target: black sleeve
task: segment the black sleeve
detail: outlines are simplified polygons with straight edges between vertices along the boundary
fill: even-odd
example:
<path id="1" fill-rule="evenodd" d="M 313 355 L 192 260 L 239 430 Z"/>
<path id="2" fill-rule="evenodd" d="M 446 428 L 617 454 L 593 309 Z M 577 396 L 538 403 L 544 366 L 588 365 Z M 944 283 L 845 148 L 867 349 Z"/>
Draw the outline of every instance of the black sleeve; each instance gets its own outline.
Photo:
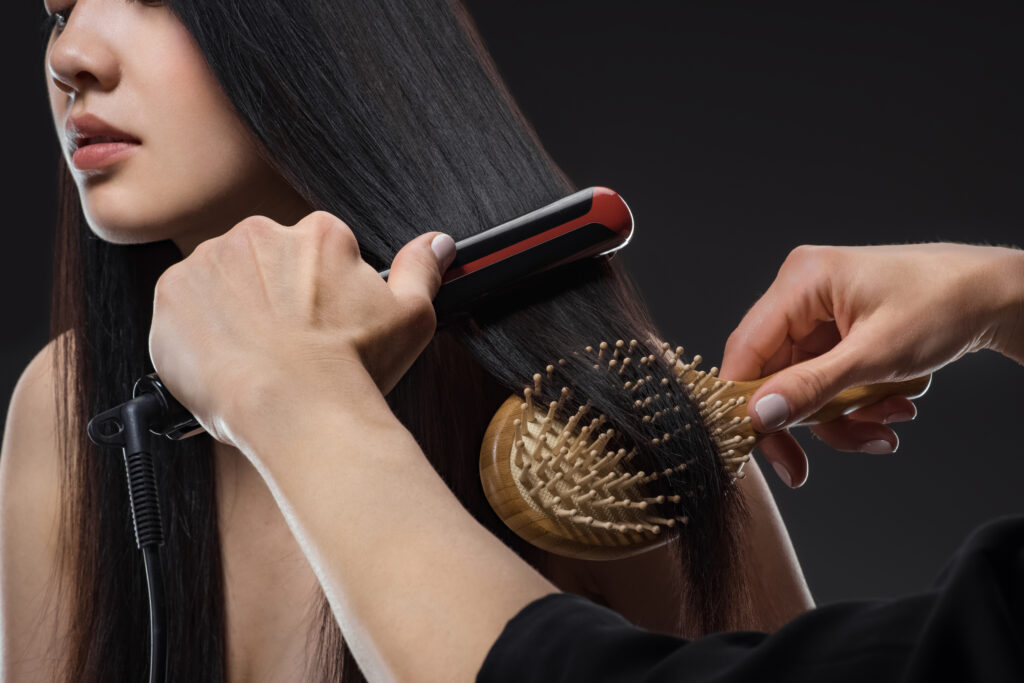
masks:
<path id="1" fill-rule="evenodd" d="M 614 612 L 575 594 L 552 594 L 532 602 L 511 619 L 487 655 L 477 679 L 478 683 L 520 683 L 528 681 L 563 683 L 618 681 L 738 683 L 752 681 L 845 681 L 934 683 L 938 681 L 1024 681 L 1024 516 L 991 522 L 973 533 L 945 568 L 932 591 L 922 595 L 890 601 L 845 602 L 814 609 L 795 619 L 774 634 L 743 632 L 718 633 L 690 642 L 637 628 Z"/>

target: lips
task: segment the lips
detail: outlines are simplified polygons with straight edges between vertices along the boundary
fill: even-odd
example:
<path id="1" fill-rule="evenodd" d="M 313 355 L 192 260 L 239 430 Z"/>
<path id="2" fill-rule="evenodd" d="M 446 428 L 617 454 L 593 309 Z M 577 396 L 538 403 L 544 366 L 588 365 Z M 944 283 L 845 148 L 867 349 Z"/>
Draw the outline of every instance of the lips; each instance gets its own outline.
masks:
<path id="1" fill-rule="evenodd" d="M 68 145 L 73 165 L 81 171 L 93 171 L 111 165 L 134 152 L 142 142 L 130 133 L 126 132 L 90 113 L 84 113 L 69 118 L 66 128 Z"/>
<path id="2" fill-rule="evenodd" d="M 68 140 L 72 155 L 80 148 L 95 144 L 112 143 L 125 143 L 138 144 L 142 141 L 133 135 L 116 127 L 91 113 L 86 113 L 69 118 L 67 125 Z"/>
<path id="3" fill-rule="evenodd" d="M 132 142 L 126 138 L 113 137 L 109 136 L 98 136 L 96 137 L 91 137 L 83 139 L 78 145 L 79 148 L 92 144 L 120 142 Z"/>

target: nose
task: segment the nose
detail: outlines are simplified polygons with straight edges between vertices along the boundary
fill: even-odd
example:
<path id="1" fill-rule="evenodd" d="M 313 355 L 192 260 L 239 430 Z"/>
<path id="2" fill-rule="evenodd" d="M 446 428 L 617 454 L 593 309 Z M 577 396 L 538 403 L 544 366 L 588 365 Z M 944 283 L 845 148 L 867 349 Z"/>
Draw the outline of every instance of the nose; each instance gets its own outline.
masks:
<path id="1" fill-rule="evenodd" d="M 46 61 L 49 78 L 55 87 L 68 95 L 75 95 L 88 88 L 108 90 L 114 87 L 119 75 L 119 66 L 109 32 L 104 29 L 104 22 L 100 12 L 96 12 L 97 5 L 86 0 L 78 0 L 65 26 L 52 40 Z"/>

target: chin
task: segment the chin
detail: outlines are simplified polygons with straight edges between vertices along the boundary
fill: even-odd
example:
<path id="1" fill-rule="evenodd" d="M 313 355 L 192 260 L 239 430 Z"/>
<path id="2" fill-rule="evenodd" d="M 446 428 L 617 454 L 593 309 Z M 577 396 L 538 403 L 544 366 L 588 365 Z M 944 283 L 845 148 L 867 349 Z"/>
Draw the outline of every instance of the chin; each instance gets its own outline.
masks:
<path id="1" fill-rule="evenodd" d="M 85 219 L 92 233 L 106 242 L 123 245 L 149 243 L 172 239 L 183 230 L 181 217 L 172 212 L 160 211 L 159 201 L 154 201 L 159 191 L 149 192 L 137 188 L 129 189 L 117 183 L 87 183 L 79 188 L 79 195 Z"/>
<path id="2" fill-rule="evenodd" d="M 170 239 L 157 230 L 150 230 L 136 226 L 124 228 L 114 227 L 107 225 L 98 225 L 89 220 L 90 231 L 104 241 L 113 244 L 126 245 L 152 243 Z"/>
<path id="3" fill-rule="evenodd" d="M 83 204 L 85 219 L 92 233 L 106 242 L 123 245 L 148 243 L 166 240 L 174 237 L 174 231 L 170 229 L 167 223 L 154 216 L 128 210 L 122 206 L 116 210 L 104 210 L 100 207 Z"/>

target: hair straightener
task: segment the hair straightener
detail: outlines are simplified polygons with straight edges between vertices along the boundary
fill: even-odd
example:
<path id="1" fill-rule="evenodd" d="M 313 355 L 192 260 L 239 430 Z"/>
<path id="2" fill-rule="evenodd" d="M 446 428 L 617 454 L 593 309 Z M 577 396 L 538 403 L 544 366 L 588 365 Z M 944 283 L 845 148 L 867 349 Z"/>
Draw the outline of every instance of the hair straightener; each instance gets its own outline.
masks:
<path id="1" fill-rule="evenodd" d="M 434 303 L 439 328 L 449 324 L 456 318 L 469 312 L 468 308 L 487 295 L 500 292 L 515 282 L 566 263 L 592 256 L 611 254 L 625 246 L 632 236 L 633 220 L 629 208 L 617 193 L 605 187 L 592 187 L 578 192 L 532 212 L 457 242 L 455 259 L 446 272 Z M 390 271 L 386 270 L 380 273 L 386 279 Z"/>
<path id="2" fill-rule="evenodd" d="M 502 292 L 511 285 L 558 266 L 592 256 L 611 256 L 631 241 L 634 217 L 626 203 L 616 192 L 604 187 L 592 187 L 577 192 L 544 207 L 457 242 L 455 259 L 446 271 L 434 303 L 439 329 L 467 315 L 472 307 L 480 305 L 490 295 Z M 174 440 L 184 439 L 204 431 L 187 411 L 175 401 L 154 373 L 139 379 L 133 388 L 133 399 L 145 394 L 154 394 L 159 404 L 159 418 L 148 428 L 151 433 Z M 120 419 L 120 405 L 94 417 L 88 424 L 89 437 L 98 445 L 119 446 L 121 437 L 117 424 Z M 379 274 L 387 280 L 390 270 L 385 270 Z"/>
<path id="3" fill-rule="evenodd" d="M 439 328 L 465 316 L 488 297 L 539 273 L 586 257 L 611 256 L 629 242 L 633 229 L 633 217 L 625 201 L 609 188 L 593 187 L 575 193 L 539 209 L 457 242 L 455 259 L 446 271 L 434 303 Z M 164 542 L 159 499 L 149 440 L 154 435 L 177 441 L 205 432 L 196 419 L 169 393 L 155 372 L 139 379 L 133 387 L 133 399 L 96 415 L 87 425 L 88 437 L 98 446 L 121 447 L 126 467 L 130 504 L 137 545 L 142 550 L 149 596 L 150 622 L 150 683 L 159 683 L 165 679 L 166 654 L 163 579 L 158 549 Z M 379 273 L 387 280 L 389 270 Z"/>

